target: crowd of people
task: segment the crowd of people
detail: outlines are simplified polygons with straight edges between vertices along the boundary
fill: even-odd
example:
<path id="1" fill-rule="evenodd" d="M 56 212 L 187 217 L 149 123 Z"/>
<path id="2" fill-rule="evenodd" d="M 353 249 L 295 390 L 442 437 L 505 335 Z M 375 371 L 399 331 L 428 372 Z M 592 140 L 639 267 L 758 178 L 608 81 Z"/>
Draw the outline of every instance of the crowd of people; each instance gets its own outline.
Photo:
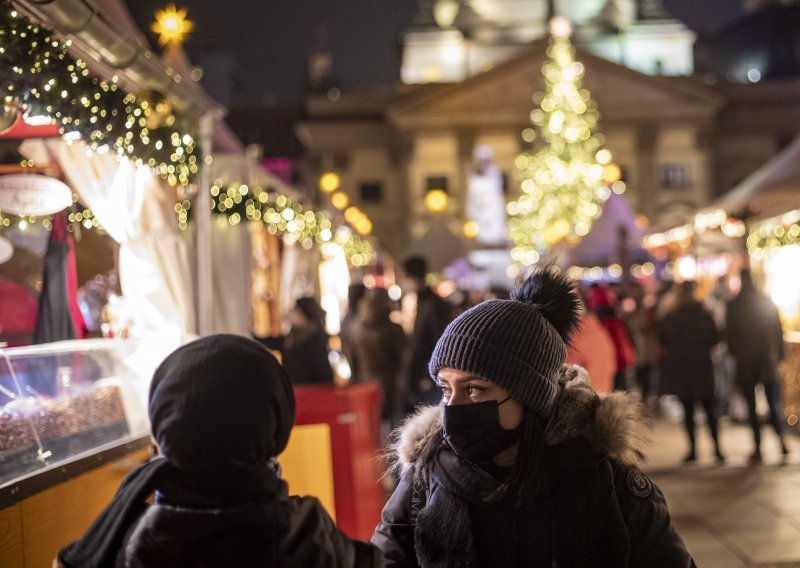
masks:
<path id="1" fill-rule="evenodd" d="M 703 407 L 718 461 L 725 459 L 719 440 L 719 416 L 732 379 L 748 407 L 755 445 L 751 461 L 760 462 L 760 424 L 755 402 L 756 385 L 763 385 L 773 425 L 785 455 L 777 366 L 784 354 L 781 322 L 773 302 L 755 290 L 749 271 L 742 270 L 740 292 L 730 300 L 719 286 L 702 302 L 693 281 L 669 285 L 654 293 L 638 286 L 592 285 L 582 289 L 551 269 L 536 269 L 507 297 L 500 291 L 472 306 L 450 304 L 425 285 L 425 261 L 414 257 L 403 264 L 403 288 L 416 294 L 417 307 L 410 334 L 391 317 L 396 306 L 384 289 L 352 287 L 351 310 L 342 325 L 342 346 L 352 367 L 353 381 L 374 381 L 382 385 L 384 424 L 397 426 L 388 449 L 390 474 L 397 480 L 370 542 L 353 540 L 341 532 L 315 497 L 291 497 L 276 458 L 286 446 L 294 419 L 294 384 L 332 381 L 321 308 L 311 297 L 298 299 L 287 335 L 251 339 L 227 334 L 204 337 L 177 349 L 154 373 L 148 406 L 157 455 L 128 476 L 107 508 L 81 539 L 60 550 L 59 560 L 65 567 L 250 566 L 579 566 L 694 567 L 694 562 L 673 526 L 662 492 L 636 465 L 642 458 L 647 402 L 669 393 L 681 400 L 689 446 L 686 462 L 696 461 L 695 406 Z M 282 365 L 265 347 L 281 352 Z"/>
<path id="2" fill-rule="evenodd" d="M 600 397 L 581 367 L 565 365 L 570 339 L 581 324 L 582 299 L 572 283 L 554 271 L 537 269 L 506 299 L 489 299 L 459 313 L 437 333 L 438 321 L 420 321 L 419 317 L 444 317 L 447 304 L 432 296 L 426 307 L 424 281 L 417 279 L 419 304 L 411 338 L 405 341 L 387 319 L 387 302 L 381 291 L 366 292 L 348 332 L 350 342 L 384 337 L 406 343 L 394 351 L 408 385 L 401 402 L 417 399 L 421 404 L 399 427 L 391 453 L 399 483 L 387 502 L 370 542 L 352 540 L 342 533 L 315 497 L 291 497 L 276 458 L 287 445 L 294 419 L 295 405 L 291 376 L 261 342 L 235 335 L 209 335 L 179 348 L 157 368 L 149 391 L 149 414 L 157 455 L 128 476 L 112 501 L 82 538 L 60 550 L 59 561 L 68 568 L 116 566 L 137 567 L 288 566 L 321 567 L 569 566 L 694 567 L 695 563 L 673 526 L 662 491 L 636 466 L 642 455 L 644 407 L 634 394 L 619 391 Z M 388 366 L 370 359 L 376 355 L 368 343 L 353 350 L 354 363 L 372 380 L 383 380 Z M 306 334 L 297 332 L 274 342 L 284 353 Z M 314 313 L 300 308 L 296 324 L 310 325 Z M 415 277 L 412 264 L 405 276 Z"/>
<path id="3" fill-rule="evenodd" d="M 739 276 L 739 292 L 734 298 L 722 280 L 702 299 L 695 282 L 665 283 L 660 289 L 648 290 L 640 285 L 591 285 L 584 293 L 586 309 L 583 326 L 573 342 L 568 359 L 589 369 L 595 388 L 599 392 L 614 390 L 634 390 L 656 411 L 660 395 L 674 395 L 680 401 L 689 448 L 684 460 L 688 463 L 696 462 L 696 412 L 701 406 L 714 446 L 714 459 L 724 463 L 725 456 L 720 444 L 719 423 L 721 415 L 732 414 L 732 400 L 742 401 L 752 430 L 754 446 L 749 459 L 753 464 L 761 462 L 761 424 L 756 401 L 757 390 L 762 387 L 769 409 L 769 423 L 777 434 L 782 455 L 789 454 L 784 435 L 778 365 L 783 358 L 783 332 L 777 308 L 768 298 L 756 290 L 749 270 L 743 269 Z"/>

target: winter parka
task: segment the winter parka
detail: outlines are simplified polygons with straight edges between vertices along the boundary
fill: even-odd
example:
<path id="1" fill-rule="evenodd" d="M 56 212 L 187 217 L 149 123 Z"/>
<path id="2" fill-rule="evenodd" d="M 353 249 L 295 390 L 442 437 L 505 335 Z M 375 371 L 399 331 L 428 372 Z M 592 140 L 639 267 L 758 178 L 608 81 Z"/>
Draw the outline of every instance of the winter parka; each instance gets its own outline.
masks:
<path id="1" fill-rule="evenodd" d="M 377 552 L 365 542 L 351 540 L 339 531 L 318 500 L 310 497 L 287 497 L 280 505 L 289 510 L 289 528 L 276 540 L 276 524 L 275 504 L 247 504 L 229 509 L 196 509 L 162 504 L 151 506 L 129 532 L 117 558 L 116 568 L 194 568 L 231 566 L 319 568 L 377 568 L 383 565 Z M 270 561 L 274 553 L 272 549 L 277 544 L 277 561 Z"/>
<path id="2" fill-rule="evenodd" d="M 661 365 L 661 382 L 662 394 L 674 394 L 683 400 L 700 401 L 713 399 L 715 392 L 714 369 L 712 359 L 712 350 L 722 339 L 711 314 L 700 302 L 692 301 L 678 306 L 669 313 L 659 325 L 659 334 L 664 350 Z"/>
<path id="3" fill-rule="evenodd" d="M 546 425 L 544 459 L 552 481 L 547 492 L 530 506 L 520 507 L 509 499 L 492 500 L 462 491 L 464 486 L 486 484 L 491 477 L 484 469 L 459 459 L 448 447 L 442 438 L 442 406 L 424 408 L 402 426 L 394 453 L 402 480 L 385 507 L 371 542 L 382 551 L 387 567 L 504 566 L 548 567 L 687 568 L 696 566 L 670 521 L 666 502 L 658 487 L 633 465 L 639 458 L 646 439 L 640 432 L 645 419 L 640 404 L 625 393 L 614 393 L 601 400 L 584 381 L 564 381 L 554 413 Z"/>

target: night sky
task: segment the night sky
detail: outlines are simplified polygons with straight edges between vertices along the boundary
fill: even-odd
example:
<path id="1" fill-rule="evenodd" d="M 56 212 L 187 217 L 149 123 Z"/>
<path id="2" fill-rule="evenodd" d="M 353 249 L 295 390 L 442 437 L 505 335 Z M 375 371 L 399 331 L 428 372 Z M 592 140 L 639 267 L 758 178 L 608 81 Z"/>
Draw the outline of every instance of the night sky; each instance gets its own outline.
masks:
<path id="1" fill-rule="evenodd" d="M 208 70 L 203 82 L 211 94 L 226 104 L 263 102 L 268 103 L 299 102 L 304 96 L 307 52 L 321 23 L 327 26 L 328 44 L 333 54 L 333 76 L 344 89 L 377 84 L 391 84 L 398 75 L 400 52 L 398 36 L 413 18 L 415 0 L 264 0 L 257 2 L 246 0 L 176 0 L 176 6 L 188 8 L 190 18 L 196 26 L 185 46 L 194 63 Z M 741 0 L 715 0 L 711 3 L 692 0 L 663 0 L 666 8 L 700 34 L 712 33 L 741 15 Z M 125 0 L 139 25 L 154 44 L 154 34 L 149 32 L 154 10 L 166 6 L 167 0 Z"/>

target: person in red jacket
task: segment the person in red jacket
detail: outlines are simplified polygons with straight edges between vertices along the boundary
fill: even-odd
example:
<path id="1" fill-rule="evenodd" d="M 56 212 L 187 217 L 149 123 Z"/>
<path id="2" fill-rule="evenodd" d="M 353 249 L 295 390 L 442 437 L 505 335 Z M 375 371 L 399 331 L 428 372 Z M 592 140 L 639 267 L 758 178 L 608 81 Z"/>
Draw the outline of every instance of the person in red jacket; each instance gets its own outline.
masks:
<path id="1" fill-rule="evenodd" d="M 614 390 L 627 390 L 628 376 L 629 372 L 636 363 L 635 352 L 625 323 L 618 314 L 616 308 L 616 301 L 611 292 L 597 284 L 593 284 L 589 296 L 589 306 L 594 310 L 613 342 L 616 354 L 616 368 L 614 378 Z"/>
<path id="2" fill-rule="evenodd" d="M 608 393 L 613 390 L 616 367 L 616 349 L 607 331 L 593 310 L 588 308 L 588 303 L 583 301 L 586 308 L 581 321 L 571 340 L 567 353 L 567 363 L 581 366 L 587 370 L 594 390 L 599 393 Z"/>

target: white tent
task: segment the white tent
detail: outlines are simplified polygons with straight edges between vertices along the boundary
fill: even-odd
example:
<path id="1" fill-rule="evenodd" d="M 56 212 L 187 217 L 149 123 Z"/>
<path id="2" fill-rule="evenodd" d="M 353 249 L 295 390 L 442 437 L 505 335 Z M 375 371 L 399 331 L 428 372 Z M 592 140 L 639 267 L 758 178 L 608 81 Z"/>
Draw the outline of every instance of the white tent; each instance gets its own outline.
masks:
<path id="1" fill-rule="evenodd" d="M 622 232 L 623 232 L 630 261 L 638 260 L 646 256 L 640 245 L 644 232 L 635 222 L 636 216 L 622 195 L 612 193 L 610 197 L 605 201 L 601 215 L 593 224 L 589 233 L 576 245 L 563 250 L 555 250 L 560 258 L 559 264 L 581 266 L 606 266 L 614 262 L 623 262 L 620 257 Z"/>
<path id="2" fill-rule="evenodd" d="M 762 218 L 774 216 L 792 209 L 800 208 L 800 135 L 791 144 L 725 194 L 714 201 L 700 213 L 723 208 L 729 215 L 746 211 L 751 217 Z"/>

